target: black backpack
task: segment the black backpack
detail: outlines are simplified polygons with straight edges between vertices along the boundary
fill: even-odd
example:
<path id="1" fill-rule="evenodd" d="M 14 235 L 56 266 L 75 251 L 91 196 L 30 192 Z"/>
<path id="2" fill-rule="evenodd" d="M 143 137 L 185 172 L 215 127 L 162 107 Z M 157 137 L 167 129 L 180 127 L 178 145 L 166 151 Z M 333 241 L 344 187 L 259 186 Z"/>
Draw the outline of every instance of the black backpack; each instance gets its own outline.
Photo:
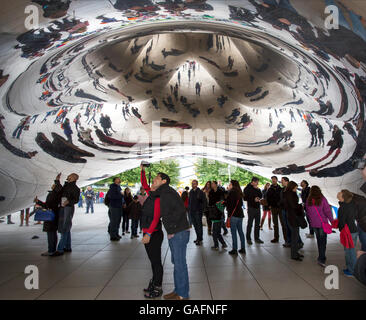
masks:
<path id="1" fill-rule="evenodd" d="M 105 196 L 104 200 L 104 204 L 107 206 L 111 205 L 110 204 L 110 202 L 109 191 L 108 191 Z"/>

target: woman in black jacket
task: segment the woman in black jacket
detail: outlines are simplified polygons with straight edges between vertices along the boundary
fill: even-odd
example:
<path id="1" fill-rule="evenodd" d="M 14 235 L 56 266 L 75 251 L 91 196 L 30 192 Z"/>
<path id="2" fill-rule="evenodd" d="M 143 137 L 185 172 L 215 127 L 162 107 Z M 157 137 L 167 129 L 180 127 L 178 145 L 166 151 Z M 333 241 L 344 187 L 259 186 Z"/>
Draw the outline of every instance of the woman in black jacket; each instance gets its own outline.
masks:
<path id="1" fill-rule="evenodd" d="M 56 251 L 57 247 L 57 243 L 58 217 L 59 205 L 61 201 L 61 188 L 55 182 L 52 187 L 47 196 L 45 202 L 40 201 L 37 197 L 34 199 L 35 205 L 35 209 L 39 208 L 48 209 L 52 211 L 55 215 L 55 219 L 52 221 L 45 221 L 43 225 L 43 232 L 47 232 L 48 246 L 48 251 L 41 254 L 43 256 L 52 256 Z"/>
<path id="2" fill-rule="evenodd" d="M 297 189 L 298 185 L 294 181 L 290 181 L 287 186 L 285 191 L 283 195 L 283 200 L 285 209 L 287 213 L 287 218 L 289 227 L 291 230 L 291 259 L 299 261 L 302 261 L 303 256 L 298 251 L 299 247 L 298 243 L 299 233 L 299 225 L 297 221 L 297 217 L 303 216 L 303 211 L 302 207 L 299 203 L 299 198 L 297 194 Z"/>
<path id="3" fill-rule="evenodd" d="M 125 231 L 127 233 L 131 233 L 128 231 L 129 227 L 129 219 L 128 214 L 126 210 L 123 210 L 122 231 L 122 235 L 125 235 Z M 124 192 L 123 196 L 125 201 L 126 207 L 126 209 L 133 200 L 133 198 L 130 189 L 127 187 L 124 191 Z"/>
<path id="4" fill-rule="evenodd" d="M 230 226 L 232 238 L 233 249 L 228 253 L 232 255 L 237 255 L 237 231 L 240 237 L 241 247 L 238 253 L 244 254 L 246 253 L 245 246 L 245 239 L 243 229 L 243 221 L 244 215 L 242 207 L 243 205 L 243 194 L 238 181 L 232 179 L 228 187 L 229 192 L 225 202 L 228 214 L 228 220 L 230 217 Z"/>
<path id="5" fill-rule="evenodd" d="M 355 265 L 357 260 L 355 247 L 357 243 L 358 231 L 356 224 L 357 208 L 355 203 L 353 200 L 353 195 L 350 191 L 346 190 L 341 190 L 337 195 L 338 200 L 340 206 L 338 210 L 338 227 L 341 232 L 346 225 L 347 225 L 351 234 L 354 244 L 354 248 L 348 248 L 344 247 L 345 254 L 346 268 L 342 272 L 347 276 L 353 276 L 354 270 Z"/>

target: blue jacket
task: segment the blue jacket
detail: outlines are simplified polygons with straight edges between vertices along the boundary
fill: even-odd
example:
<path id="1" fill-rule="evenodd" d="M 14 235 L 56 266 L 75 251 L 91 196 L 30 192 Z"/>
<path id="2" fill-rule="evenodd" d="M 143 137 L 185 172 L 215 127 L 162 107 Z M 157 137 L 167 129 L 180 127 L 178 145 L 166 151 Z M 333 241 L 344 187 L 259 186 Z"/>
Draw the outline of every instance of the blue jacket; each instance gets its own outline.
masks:
<path id="1" fill-rule="evenodd" d="M 125 203 L 124 198 L 122 194 L 122 190 L 120 186 L 114 183 L 110 185 L 109 194 L 108 193 L 110 200 L 110 207 L 115 208 L 122 208 Z"/>
<path id="2" fill-rule="evenodd" d="M 71 127 L 69 123 L 65 123 L 63 124 L 64 134 L 67 135 L 65 136 L 70 135 L 73 133 Z"/>

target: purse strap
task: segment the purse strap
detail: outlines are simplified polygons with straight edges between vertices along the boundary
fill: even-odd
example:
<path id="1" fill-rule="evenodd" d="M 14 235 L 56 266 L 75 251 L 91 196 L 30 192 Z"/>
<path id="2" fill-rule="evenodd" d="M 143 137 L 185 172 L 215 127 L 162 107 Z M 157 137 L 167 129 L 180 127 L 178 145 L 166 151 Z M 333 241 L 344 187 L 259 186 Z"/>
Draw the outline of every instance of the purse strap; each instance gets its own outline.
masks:
<path id="1" fill-rule="evenodd" d="M 317 208 L 315 204 L 315 200 L 313 198 L 312 200 L 313 204 L 318 215 L 322 223 L 324 223 L 321 217 Z"/>
<path id="2" fill-rule="evenodd" d="M 231 215 L 230 214 L 230 218 L 231 218 L 236 210 L 238 204 L 240 200 L 239 198 L 234 209 Z"/>

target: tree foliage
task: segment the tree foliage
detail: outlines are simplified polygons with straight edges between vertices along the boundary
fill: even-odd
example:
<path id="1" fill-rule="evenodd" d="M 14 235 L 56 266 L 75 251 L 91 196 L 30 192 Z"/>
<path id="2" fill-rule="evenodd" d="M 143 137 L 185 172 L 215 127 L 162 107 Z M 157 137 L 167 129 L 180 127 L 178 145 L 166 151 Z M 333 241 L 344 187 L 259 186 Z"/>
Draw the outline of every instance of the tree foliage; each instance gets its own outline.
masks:
<path id="1" fill-rule="evenodd" d="M 270 180 L 259 175 L 253 173 L 244 169 L 234 166 L 229 165 L 225 163 L 214 160 L 200 158 L 196 161 L 195 166 L 195 172 L 198 180 L 201 185 L 203 185 L 208 181 L 216 181 L 221 180 L 223 184 L 229 184 L 229 169 L 230 171 L 230 179 L 238 181 L 240 185 L 246 185 L 251 182 L 252 177 L 255 176 L 259 178 L 259 184 L 263 185 L 268 182 L 270 182 Z"/>
<path id="2" fill-rule="evenodd" d="M 148 172 L 151 171 L 151 180 L 160 172 L 166 173 L 170 177 L 171 181 L 170 184 L 174 185 L 178 184 L 180 172 L 179 165 L 178 161 L 174 160 L 166 160 L 151 164 L 150 168 L 146 168 L 146 175 L 148 180 Z M 118 176 L 121 180 L 121 184 L 124 185 L 134 186 L 136 184 L 140 184 L 140 175 L 141 169 L 138 167 L 121 173 L 106 179 L 100 181 L 95 185 L 100 185 L 109 184 L 113 183 L 113 179 Z"/>

